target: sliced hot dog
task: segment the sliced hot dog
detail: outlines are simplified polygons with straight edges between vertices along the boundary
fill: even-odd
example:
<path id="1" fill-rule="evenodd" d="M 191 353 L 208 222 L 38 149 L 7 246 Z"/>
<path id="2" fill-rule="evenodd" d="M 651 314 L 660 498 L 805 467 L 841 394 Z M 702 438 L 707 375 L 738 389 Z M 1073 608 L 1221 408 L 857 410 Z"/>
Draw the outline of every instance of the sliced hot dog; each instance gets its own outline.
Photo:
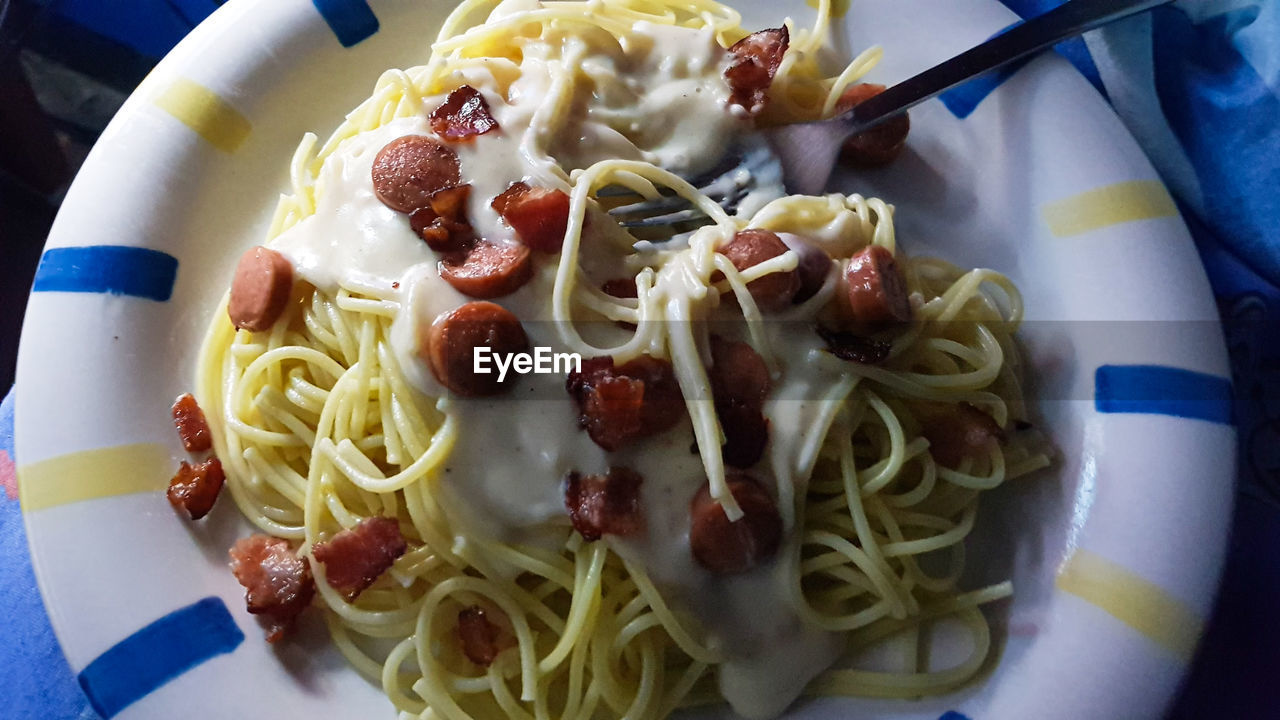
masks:
<path id="1" fill-rule="evenodd" d="M 491 206 L 516 232 L 522 243 L 537 251 L 544 252 L 558 252 L 561 248 L 568 221 L 570 206 L 570 197 L 561 190 L 542 187 L 532 187 L 522 182 L 516 182 L 492 201 Z"/>
<path id="2" fill-rule="evenodd" d="M 741 106 L 751 115 L 759 113 L 764 107 L 767 97 L 767 91 L 789 45 L 789 30 L 784 26 L 780 28 L 762 30 L 745 37 L 728 49 L 734 59 L 724 73 L 731 91 L 730 104 Z"/>
<path id="3" fill-rule="evenodd" d="M 638 298 L 638 289 L 636 281 L 634 277 L 627 277 L 625 278 L 615 278 L 607 280 L 602 284 L 602 291 L 608 295 L 619 298 Z"/>
<path id="4" fill-rule="evenodd" d="M 419 341 L 419 353 L 427 362 L 437 380 L 452 391 L 462 396 L 486 396 L 498 394 L 510 388 L 513 378 L 510 373 L 500 384 L 497 372 L 475 373 L 475 349 L 482 346 L 490 348 L 493 353 L 504 354 L 524 352 L 529 346 L 528 338 L 520 322 L 511 312 L 491 302 L 477 301 L 467 303 L 438 317 Z"/>
<path id="5" fill-rule="evenodd" d="M 711 335 L 710 342 L 712 365 L 708 372 L 714 395 L 717 399 L 749 404 L 759 404 L 763 402 L 772 387 L 769 369 L 762 358 L 749 343 L 728 340 L 718 335 Z"/>
<path id="6" fill-rule="evenodd" d="M 844 275 L 851 310 L 855 321 L 869 327 L 878 327 L 910 321 L 913 315 L 905 280 L 892 253 L 882 246 L 870 245 L 851 257 Z"/>
<path id="7" fill-rule="evenodd" d="M 476 241 L 470 249 L 445 256 L 439 263 L 439 271 L 442 278 L 458 291 L 471 297 L 486 299 L 504 296 L 516 291 L 532 278 L 533 270 L 530 249 L 523 245 L 508 243 L 496 243 L 481 239 Z"/>
<path id="8" fill-rule="evenodd" d="M 975 458 L 985 455 L 993 449 L 1004 436 L 1002 429 L 990 415 L 967 402 L 962 402 L 930 414 L 924 418 L 923 436 L 930 442 L 929 450 L 936 462 L 946 467 L 955 468 L 966 458 Z"/>
<path id="9" fill-rule="evenodd" d="M 763 413 L 763 404 L 771 385 L 769 370 L 762 359 L 748 343 L 726 340 L 716 335 L 711 335 L 712 364 L 708 373 L 712 386 L 715 408 L 725 438 L 722 453 L 725 463 L 733 467 L 746 468 L 758 462 L 768 441 L 768 422 Z"/>
<path id="10" fill-rule="evenodd" d="M 798 254 L 798 262 L 796 273 L 799 279 L 798 288 L 791 301 L 796 305 L 812 297 L 822 288 L 831 269 L 832 263 L 830 255 L 823 249 L 794 235 L 788 235 L 782 238 L 787 247 Z"/>
<path id="11" fill-rule="evenodd" d="M 842 146 L 841 159 L 852 166 L 868 168 L 884 166 L 898 157 L 903 150 L 910 128 L 909 114 L 903 113 L 880 123 L 847 139 Z M 884 91 L 884 85 L 863 83 L 852 85 L 843 92 L 836 105 L 836 113 L 843 113 L 860 103 Z"/>
<path id="12" fill-rule="evenodd" d="M 726 478 L 731 493 L 744 513 L 737 522 L 730 522 L 721 505 L 710 496 L 709 487 L 705 486 L 697 493 L 691 504 L 690 546 L 694 559 L 713 574 L 724 575 L 746 572 L 773 556 L 781 544 L 782 522 L 774 500 L 765 488 L 753 478 L 743 473 L 735 473 Z"/>
<path id="13" fill-rule="evenodd" d="M 228 314 L 235 327 L 256 332 L 270 329 L 284 313 L 292 291 L 293 271 L 291 263 L 280 253 L 265 247 L 257 246 L 246 251 L 239 260 L 232 283 L 228 305 Z"/>
<path id="14" fill-rule="evenodd" d="M 459 160 L 453 150 L 427 136 L 409 135 L 393 140 L 381 149 L 375 157 L 371 171 L 375 194 L 388 207 L 406 214 L 423 207 L 428 207 L 431 195 L 440 190 L 458 185 L 460 180 Z"/>
<path id="15" fill-rule="evenodd" d="M 463 85 L 449 93 L 444 102 L 429 115 L 430 126 L 434 132 L 447 140 L 456 141 L 466 141 L 497 128 L 498 124 L 491 114 L 487 104 L 480 92 L 468 85 Z"/>
<path id="16" fill-rule="evenodd" d="M 776 233 L 762 229 L 746 229 L 736 233 L 734 238 L 719 251 L 726 256 L 740 272 L 756 265 L 781 255 L 789 249 Z M 777 311 L 789 306 L 800 287 L 800 277 L 796 270 L 771 273 L 747 283 L 747 288 L 762 311 Z"/>

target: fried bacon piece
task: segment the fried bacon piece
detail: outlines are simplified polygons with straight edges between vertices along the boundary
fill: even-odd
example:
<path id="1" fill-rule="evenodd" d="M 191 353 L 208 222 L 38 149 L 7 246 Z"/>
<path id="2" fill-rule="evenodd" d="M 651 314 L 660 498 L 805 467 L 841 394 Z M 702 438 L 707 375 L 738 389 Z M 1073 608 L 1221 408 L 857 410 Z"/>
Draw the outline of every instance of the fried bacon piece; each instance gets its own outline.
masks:
<path id="1" fill-rule="evenodd" d="M 711 335 L 712 364 L 708 372 L 718 419 L 725 437 L 722 453 L 725 463 L 733 467 L 745 468 L 755 464 L 763 454 L 768 438 L 768 422 L 763 413 L 763 403 L 771 388 L 770 372 L 762 359 L 748 343 L 727 340 L 716 335 Z"/>
<path id="2" fill-rule="evenodd" d="M 523 182 L 516 182 L 492 201 L 491 206 L 516 232 L 523 244 L 536 251 L 545 252 L 559 252 L 567 227 L 570 204 L 570 197 L 561 190 L 542 187 L 532 187 Z"/>
<path id="3" fill-rule="evenodd" d="M 891 350 L 891 345 L 883 341 L 864 337 L 853 333 L 832 330 L 820 325 L 816 329 L 817 334 L 822 338 L 829 352 L 843 360 L 865 364 L 878 364 L 887 359 Z"/>
<path id="4" fill-rule="evenodd" d="M 774 500 L 763 486 L 752 477 L 742 473 L 735 473 L 726 478 L 730 492 L 744 513 L 743 517 L 731 522 L 718 502 L 711 498 L 708 485 L 704 485 L 691 502 L 690 546 L 695 561 L 714 574 L 723 575 L 742 573 L 755 567 L 775 554 L 781 544 L 782 522 Z"/>
<path id="5" fill-rule="evenodd" d="M 955 468 L 966 458 L 978 457 L 990 452 L 996 444 L 1004 439 L 1004 432 L 991 416 L 966 401 L 925 416 L 922 435 L 930 442 L 929 450 L 935 461 L 944 467 Z"/>
<path id="6" fill-rule="evenodd" d="M 852 136 L 842 144 L 841 159 L 854 167 L 871 168 L 887 165 L 899 156 L 903 150 L 910 128 L 909 114 L 903 113 L 873 126 Z M 885 85 L 862 83 L 849 86 L 842 94 L 836 104 L 836 113 L 843 113 L 885 90 Z"/>
<path id="7" fill-rule="evenodd" d="M 468 183 L 439 190 L 431 194 L 426 205 L 415 210 L 409 215 L 410 225 L 416 234 L 425 241 L 430 248 L 438 252 L 454 252 L 464 250 L 474 241 L 474 232 L 466 218 L 466 204 L 471 187 Z"/>
<path id="8" fill-rule="evenodd" d="M 617 367 L 610 355 L 583 360 L 580 372 L 571 372 L 566 381 L 566 389 L 580 409 L 579 426 L 587 431 L 592 440 L 603 449 L 613 451 L 640 438 L 656 434 L 672 427 L 684 416 L 685 404 L 670 361 L 642 356 Z"/>
<path id="9" fill-rule="evenodd" d="M 480 92 L 468 85 L 463 85 L 449 93 L 444 102 L 428 115 L 430 127 L 433 131 L 444 139 L 452 141 L 469 141 L 476 136 L 484 134 L 499 127 L 497 122 L 492 116 L 486 102 Z"/>
<path id="10" fill-rule="evenodd" d="M 349 602 L 353 601 L 380 576 L 407 550 L 407 544 L 401 533 L 397 520 L 390 517 L 376 516 L 363 519 L 352 528 L 338 532 L 326 542 L 316 544 L 312 549 L 313 558 L 324 565 L 327 582 Z"/>
<path id="11" fill-rule="evenodd" d="M 259 533 L 237 541 L 230 551 L 231 569 L 236 578 L 246 589 L 246 605 L 249 613 L 261 616 L 267 632 L 266 641 L 274 643 L 281 639 L 293 625 L 297 617 L 309 604 L 315 593 L 314 580 L 306 560 L 297 555 L 287 540 Z"/>
<path id="12" fill-rule="evenodd" d="M 641 475 L 625 467 L 610 467 L 606 475 L 584 475 L 574 471 L 569 473 L 566 481 L 565 504 L 574 528 L 588 541 L 598 540 L 603 534 L 626 535 L 637 532 L 643 528 L 644 523 L 639 494 L 643 479 Z"/>
<path id="13" fill-rule="evenodd" d="M 192 520 L 198 520 L 204 517 L 212 508 L 224 484 L 225 476 L 221 463 L 216 457 L 193 465 L 183 460 L 177 472 L 171 480 L 167 492 L 167 498 L 174 508 L 185 511 Z"/>
<path id="14" fill-rule="evenodd" d="M 730 47 L 729 51 L 735 58 L 724 73 L 731 91 L 730 104 L 741 106 L 752 116 L 762 111 L 767 98 L 767 91 L 789 45 L 789 30 L 784 26 L 780 28 L 762 30 L 747 36 Z"/>
<path id="15" fill-rule="evenodd" d="M 486 611 L 478 605 L 474 605 L 459 611 L 457 630 L 460 644 L 463 652 L 470 661 L 482 667 L 487 667 L 495 660 L 501 649 L 500 642 L 500 628 L 488 619 Z"/>
<path id="16" fill-rule="evenodd" d="M 172 417 L 180 438 L 186 451 L 196 453 L 207 451 L 212 447 L 212 434 L 204 414 L 194 397 L 189 392 L 178 397 L 171 408 Z"/>

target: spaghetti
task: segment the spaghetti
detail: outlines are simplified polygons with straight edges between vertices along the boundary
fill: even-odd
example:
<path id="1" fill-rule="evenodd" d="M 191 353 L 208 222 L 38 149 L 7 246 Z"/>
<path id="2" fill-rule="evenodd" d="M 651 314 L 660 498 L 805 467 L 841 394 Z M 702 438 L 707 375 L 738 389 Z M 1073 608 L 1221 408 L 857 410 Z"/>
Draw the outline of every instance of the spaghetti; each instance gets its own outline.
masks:
<path id="1" fill-rule="evenodd" d="M 682 178 L 714 162 L 725 139 L 762 124 L 832 113 L 844 89 L 874 65 L 879 49 L 865 52 L 834 78 L 822 75 L 816 55 L 828 31 L 830 2 L 821 0 L 813 28 L 795 29 L 758 119 L 725 110 L 725 48 L 746 35 L 734 10 L 710 0 L 464 1 L 443 25 L 425 66 L 390 71 L 325 143 L 308 134 L 291 163 L 292 193 L 281 198 L 268 235 L 301 278 L 281 319 L 265 331 L 237 330 L 219 308 L 201 351 L 196 383 L 236 505 L 263 532 L 295 542 L 302 557 L 336 533 L 377 515 L 396 519 L 410 549 L 353 602 L 329 585 L 324 563 L 312 562 L 319 599 L 336 645 L 356 669 L 380 683 L 402 718 L 664 718 L 679 707 L 728 700 L 745 717 L 776 716 L 801 693 L 913 697 L 948 691 L 972 679 L 989 657 L 990 633 L 978 605 L 1009 595 L 1008 583 L 965 593 L 956 588 L 980 492 L 1049 464 L 1046 455 L 1022 433 L 946 466 L 925 437 L 930 416 L 964 402 L 1004 427 L 1024 418 L 1013 333 L 1022 314 L 1018 292 L 1002 274 L 897 254 L 891 205 L 856 195 L 759 197 L 750 216 L 731 216 Z M 574 429 L 575 413 L 559 378 L 528 380 L 528 389 L 555 388 L 556 401 L 465 400 L 444 391 L 417 355 L 422 323 L 466 300 L 439 279 L 435 255 L 367 187 L 372 154 L 398 136 L 428 133 L 423 113 L 463 83 L 483 91 L 502 130 L 458 147 L 478 236 L 512 234 L 488 209 L 489 200 L 515 180 L 562 190 L 570 196 L 567 226 L 560 251 L 538 260 L 530 283 L 499 302 L 525 322 L 533 342 L 622 364 L 644 356 L 670 359 L 689 420 L 634 449 L 607 454 Z M 785 531 L 778 554 L 762 568 L 734 578 L 711 578 L 688 557 L 689 498 L 705 484 L 730 520 L 742 515 L 719 449 L 724 432 L 706 365 L 709 325 L 728 326 L 759 354 L 777 383 L 764 409 L 773 432 L 762 464 Z M 721 250 L 744 227 L 802 238 L 839 262 L 872 245 L 897 255 L 913 298 L 913 321 L 888 339 L 884 361 L 868 365 L 835 358 L 811 328 L 838 304 L 835 269 L 812 297 L 778 314 L 759 308 L 749 284 L 797 268 L 796 251 L 739 270 Z M 646 535 L 587 542 L 565 519 L 562 480 L 567 469 L 598 473 L 619 462 L 643 474 Z M 648 197 L 675 192 L 706 212 L 712 223 L 682 239 L 640 245 L 600 212 L 606 186 Z M 904 672 L 860 668 L 856 653 L 902 633 L 923 633 L 939 621 L 959 622 L 972 636 L 967 659 L 939 670 L 912 652 Z M 470 607 L 492 619 L 497 653 L 485 667 L 459 647 L 459 614 Z M 635 278 L 635 298 L 616 297 L 599 289 L 601 274 Z"/>

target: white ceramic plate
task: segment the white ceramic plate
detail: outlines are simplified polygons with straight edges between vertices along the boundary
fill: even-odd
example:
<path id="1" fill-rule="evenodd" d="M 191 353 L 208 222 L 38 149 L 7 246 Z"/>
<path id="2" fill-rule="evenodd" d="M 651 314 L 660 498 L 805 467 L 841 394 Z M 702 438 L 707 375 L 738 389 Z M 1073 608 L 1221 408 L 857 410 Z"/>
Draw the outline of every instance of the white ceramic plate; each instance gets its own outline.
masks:
<path id="1" fill-rule="evenodd" d="M 239 252 L 262 239 L 276 196 L 286 185 L 288 159 L 305 130 L 325 135 L 368 93 L 382 70 L 422 63 L 448 3 L 431 0 L 371 0 L 380 30 L 347 49 L 317 9 L 323 7 L 339 30 L 359 36 L 364 3 L 356 0 L 233 0 L 197 29 L 141 85 L 94 148 L 59 214 L 26 319 L 18 370 L 17 443 L 22 497 L 37 576 L 66 656 L 104 710 L 123 718 L 394 717 L 390 705 L 330 648 L 314 617 L 299 641 L 269 648 L 225 565 L 225 548 L 250 529 L 227 502 L 200 524 L 181 521 L 160 494 L 181 453 L 166 411 L 173 397 L 191 387 L 196 346 Z M 1234 463 L 1234 432 L 1222 419 L 1227 364 L 1212 298 L 1192 243 L 1146 159 L 1098 94 L 1061 58 L 1047 55 L 1019 69 L 962 119 L 937 100 L 915 109 L 908 153 L 889 170 L 835 178 L 838 189 L 879 195 L 896 204 L 900 237 L 907 250 L 995 268 L 1012 276 L 1025 293 L 1030 322 L 1023 333 L 1041 418 L 1061 452 L 1056 472 L 999 489 L 985 505 L 969 553 L 974 582 L 1012 577 L 1017 596 L 995 611 L 999 665 L 957 695 L 914 702 L 836 700 L 801 703 L 794 717 L 896 718 L 998 720 L 1158 717 L 1176 688 L 1212 599 L 1224 544 Z M 839 53 L 880 42 L 886 58 L 869 79 L 890 84 L 982 40 L 1017 19 L 994 0 L 857 0 L 834 40 Z M 813 12 L 798 1 L 740 0 L 747 27 L 776 26 L 786 13 L 806 25 Z M 81 249 L 102 245 L 155 249 L 166 255 Z M 156 620 L 205 598 L 219 598 L 190 608 L 168 624 Z M 201 622 L 222 630 L 205 638 Z"/>

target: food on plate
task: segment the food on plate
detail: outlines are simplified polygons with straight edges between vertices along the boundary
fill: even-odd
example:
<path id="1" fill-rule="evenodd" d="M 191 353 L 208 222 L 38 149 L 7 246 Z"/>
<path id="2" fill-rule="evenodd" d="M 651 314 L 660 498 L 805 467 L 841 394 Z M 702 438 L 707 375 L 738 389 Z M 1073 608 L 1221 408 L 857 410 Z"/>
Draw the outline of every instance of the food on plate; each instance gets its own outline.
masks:
<path id="1" fill-rule="evenodd" d="M 714 167 L 737 140 L 761 126 L 827 116 L 874 89 L 856 85 L 880 53 L 865 51 L 841 71 L 820 58 L 832 8 L 821 0 L 814 26 L 745 30 L 735 10 L 708 0 L 467 1 L 445 21 L 424 65 L 387 72 L 326 143 L 308 134 L 292 159 L 292 191 L 281 199 L 264 244 L 245 251 L 201 351 L 195 387 L 231 499 L 259 531 L 231 548 L 232 570 L 272 642 L 282 639 L 304 611 L 324 616 L 338 650 L 383 689 L 402 718 L 665 718 L 680 707 L 725 701 L 746 718 L 777 717 L 805 693 L 918 697 L 964 685 L 989 659 L 990 631 L 979 605 L 1009 595 L 1009 585 L 962 590 L 963 540 L 973 526 L 980 492 L 1049 464 L 1033 433 L 1012 430 L 1025 418 L 1013 331 L 1022 315 L 1019 293 L 1002 274 L 903 254 L 895 236 L 892 205 L 859 195 L 789 196 L 777 183 L 759 182 L 731 215 L 685 180 Z M 969 654 L 959 665 L 941 666 L 914 652 L 909 667 L 865 667 L 858 654 L 905 631 L 926 642 L 939 623 L 967 631 Z M 664 194 L 682 197 L 708 216 L 704 226 L 667 235 L 627 230 L 608 214 L 621 202 Z M 884 163 L 902 150 L 906 120 L 858 140 L 856 151 Z M 216 493 L 191 466 L 170 494 L 194 519 Z"/>

